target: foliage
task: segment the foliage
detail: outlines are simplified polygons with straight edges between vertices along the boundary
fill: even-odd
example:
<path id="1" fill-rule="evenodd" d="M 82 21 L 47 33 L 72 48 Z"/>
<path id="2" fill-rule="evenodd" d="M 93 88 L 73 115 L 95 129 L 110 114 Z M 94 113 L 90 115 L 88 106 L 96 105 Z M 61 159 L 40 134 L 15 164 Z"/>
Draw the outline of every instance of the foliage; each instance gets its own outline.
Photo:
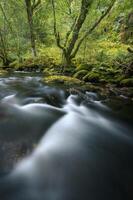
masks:
<path id="1" fill-rule="evenodd" d="M 120 85 L 128 86 L 132 86 L 133 88 L 133 78 L 126 78 L 128 79 L 123 79 L 120 83 L 122 84 Z"/>
<path id="2" fill-rule="evenodd" d="M 57 75 L 61 73 L 62 65 L 67 59 L 67 67 L 64 72 L 68 75 L 74 75 L 74 77 L 84 81 L 99 82 L 108 82 L 122 84 L 120 85 L 126 84 L 124 80 L 133 76 L 132 72 L 133 54 L 127 50 L 133 50 L 133 17 L 132 0 L 117 0 L 113 1 L 109 0 L 93 0 L 89 1 L 79 0 L 74 0 L 70 1 L 66 0 L 55 1 L 43 0 L 30 0 L 32 12 L 31 18 L 32 20 L 32 28 L 28 17 L 27 4 L 30 1 L 24 0 L 15 1 L 11 0 L 1 0 L 0 5 L 0 65 L 2 68 L 6 67 L 17 70 L 42 71 L 45 76 L 52 75 Z M 32 56 L 31 49 L 34 45 L 37 53 L 37 58 Z M 33 36 L 35 44 L 31 44 L 32 35 Z M 72 60 L 69 64 L 68 61 Z"/>

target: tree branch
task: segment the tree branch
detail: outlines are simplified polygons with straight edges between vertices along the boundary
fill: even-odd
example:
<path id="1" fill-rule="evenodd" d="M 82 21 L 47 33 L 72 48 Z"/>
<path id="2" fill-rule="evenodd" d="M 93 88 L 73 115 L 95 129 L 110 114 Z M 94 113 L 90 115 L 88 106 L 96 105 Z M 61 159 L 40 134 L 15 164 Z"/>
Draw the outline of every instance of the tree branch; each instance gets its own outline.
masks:
<path id="1" fill-rule="evenodd" d="M 110 11 L 114 5 L 116 1 L 117 0 L 113 0 L 109 7 L 107 9 L 103 14 L 104 15 L 101 15 L 99 19 L 94 23 L 90 29 L 86 31 L 86 32 L 81 38 L 78 43 L 76 48 L 73 53 L 72 52 L 71 58 L 74 58 L 76 55 L 81 45 L 84 40 L 84 38 L 85 40 L 87 36 L 92 33 L 92 32 L 100 23 L 107 15 Z"/>
<path id="2" fill-rule="evenodd" d="M 1 3 L 0 4 L 0 8 L 2 12 L 6 22 L 7 23 L 9 27 L 11 32 L 13 32 L 12 28 L 8 19 L 5 12 L 3 7 Z"/>
<path id="3" fill-rule="evenodd" d="M 57 29 L 56 16 L 55 8 L 55 4 L 54 0 L 51 0 L 53 12 L 54 24 L 54 33 L 57 45 L 57 46 L 65 52 L 65 48 L 61 45 L 60 40 L 60 35 L 58 31 L 57 33 Z"/>
<path id="4" fill-rule="evenodd" d="M 35 9 L 41 4 L 41 0 L 36 0 L 38 1 L 34 0 L 32 5 L 31 8 L 33 13 Z"/>
<path id="5" fill-rule="evenodd" d="M 73 30 L 74 29 L 77 18 L 77 16 L 74 20 L 74 21 L 71 27 L 70 26 L 70 30 L 67 32 L 65 40 L 64 47 L 66 47 L 69 37 Z"/>
<path id="6" fill-rule="evenodd" d="M 90 4 L 91 6 L 92 0 L 82 0 L 81 5 L 81 7 L 80 12 L 74 27 L 72 37 L 69 45 L 67 49 L 67 54 L 68 54 L 70 55 L 74 47 L 79 35 L 79 33 L 86 18 L 88 13 L 89 8 Z"/>

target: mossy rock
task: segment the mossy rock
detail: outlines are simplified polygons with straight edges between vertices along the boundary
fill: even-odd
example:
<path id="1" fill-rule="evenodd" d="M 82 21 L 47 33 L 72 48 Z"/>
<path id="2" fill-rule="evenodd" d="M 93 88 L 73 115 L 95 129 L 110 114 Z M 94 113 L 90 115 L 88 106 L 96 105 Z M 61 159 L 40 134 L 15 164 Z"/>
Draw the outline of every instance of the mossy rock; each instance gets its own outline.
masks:
<path id="1" fill-rule="evenodd" d="M 123 79 L 120 83 L 122 86 L 126 86 L 133 87 L 133 78 L 125 78 L 127 79 Z"/>
<path id="2" fill-rule="evenodd" d="M 88 74 L 88 71 L 86 70 L 81 70 L 79 71 L 74 74 L 74 78 L 78 78 L 81 79 L 86 75 Z"/>
<path id="3" fill-rule="evenodd" d="M 46 67 L 43 71 L 43 75 L 47 77 L 57 75 L 59 74 L 60 70 L 58 67 L 50 67 L 52 68 Z"/>
<path id="4" fill-rule="evenodd" d="M 79 79 L 67 76 L 50 76 L 46 78 L 43 78 L 43 82 L 47 83 L 48 84 L 57 85 L 72 86 L 79 86 L 84 84 L 84 82 L 79 80 Z"/>
<path id="5" fill-rule="evenodd" d="M 5 70 L 1 70 L 0 68 L 0 76 L 3 76 L 7 74 L 8 72 Z"/>
<path id="6" fill-rule="evenodd" d="M 95 82 L 100 82 L 100 74 L 95 72 L 89 72 L 88 74 L 83 77 L 83 80 L 87 82 L 92 82 L 97 83 Z"/>

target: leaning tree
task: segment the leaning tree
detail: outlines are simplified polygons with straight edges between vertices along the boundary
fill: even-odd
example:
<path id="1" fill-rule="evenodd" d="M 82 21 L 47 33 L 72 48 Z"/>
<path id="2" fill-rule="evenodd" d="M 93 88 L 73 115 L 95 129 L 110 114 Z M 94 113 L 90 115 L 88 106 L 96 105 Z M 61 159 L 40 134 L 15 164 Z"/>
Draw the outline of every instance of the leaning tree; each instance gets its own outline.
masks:
<path id="1" fill-rule="evenodd" d="M 56 41 L 57 46 L 62 50 L 63 58 L 63 67 L 71 65 L 72 59 L 75 58 L 75 57 L 79 50 L 81 45 L 86 38 L 93 32 L 100 23 L 108 14 L 114 5 L 116 1 L 117 0 L 112 0 L 110 4 L 108 6 L 101 14 L 98 19 L 93 22 L 92 22 L 91 26 L 87 27 L 85 31 L 82 31 L 82 34 L 80 34 L 83 26 L 85 22 L 90 10 L 91 10 L 92 3 L 95 1 L 91 0 L 81 0 L 80 9 L 78 16 L 73 21 L 72 25 L 66 34 L 64 42 L 62 42 L 62 40 L 60 32 L 58 30 L 57 25 L 57 21 L 56 4 L 57 4 L 56 0 L 51 0 L 53 13 L 54 29 L 54 33 Z M 70 7 L 71 9 L 70 5 L 72 2 L 73 1 L 69 1 L 69 11 L 71 12 Z"/>

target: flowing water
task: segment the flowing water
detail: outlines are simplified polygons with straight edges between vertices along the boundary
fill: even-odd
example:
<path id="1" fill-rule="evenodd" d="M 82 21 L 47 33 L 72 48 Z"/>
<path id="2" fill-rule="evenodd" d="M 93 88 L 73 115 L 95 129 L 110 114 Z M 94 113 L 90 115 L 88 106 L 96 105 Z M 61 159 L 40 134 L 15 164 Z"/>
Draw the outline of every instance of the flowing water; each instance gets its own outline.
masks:
<path id="1" fill-rule="evenodd" d="M 112 111 L 112 106 L 108 107 L 105 103 L 103 103 L 97 94 L 89 91 L 81 95 L 70 95 L 61 89 L 47 86 L 41 82 L 41 75 L 32 76 L 21 74 L 16 74 L 9 77 L 0 78 L 0 200 L 98 200 L 102 200 L 106 199 L 111 200 L 127 200 L 133 199 L 133 133 L 131 109 L 132 105 L 124 103 L 120 112 Z M 103 102 L 108 102 L 106 98 Z M 115 100 L 110 98 L 110 102 Z"/>

